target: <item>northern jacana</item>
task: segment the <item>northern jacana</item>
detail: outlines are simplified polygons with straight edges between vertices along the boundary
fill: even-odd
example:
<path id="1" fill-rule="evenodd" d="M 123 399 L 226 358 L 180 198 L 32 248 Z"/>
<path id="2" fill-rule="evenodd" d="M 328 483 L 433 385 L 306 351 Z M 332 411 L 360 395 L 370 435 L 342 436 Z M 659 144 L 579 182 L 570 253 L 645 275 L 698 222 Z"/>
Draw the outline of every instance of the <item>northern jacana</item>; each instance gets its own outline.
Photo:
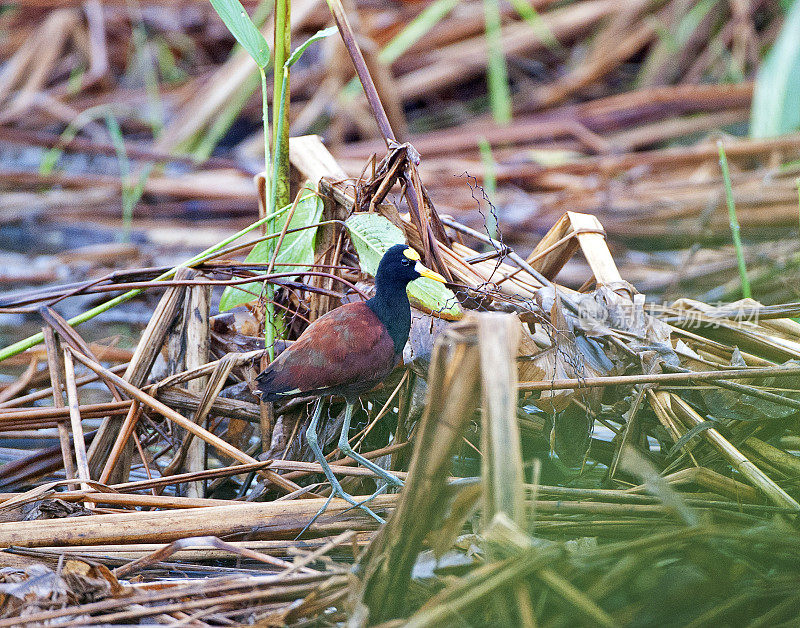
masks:
<path id="1" fill-rule="evenodd" d="M 381 259 L 375 278 L 376 294 L 367 301 L 342 305 L 313 322 L 290 347 L 279 355 L 256 379 L 262 400 L 273 401 L 302 396 L 343 396 L 347 402 L 339 444 L 340 451 L 385 480 L 388 485 L 402 486 L 401 480 L 351 449 L 348 440 L 354 405 L 359 396 L 369 391 L 390 374 L 400 361 L 410 332 L 411 314 L 406 287 L 412 281 L 424 276 L 444 284 L 445 278 L 422 265 L 419 254 L 411 247 L 399 244 L 388 249 Z M 317 431 L 322 405 L 318 402 L 306 432 L 307 441 L 332 487 L 331 498 L 338 495 L 353 505 L 362 507 L 379 521 L 375 514 L 344 491 L 332 472 L 317 441 Z"/>

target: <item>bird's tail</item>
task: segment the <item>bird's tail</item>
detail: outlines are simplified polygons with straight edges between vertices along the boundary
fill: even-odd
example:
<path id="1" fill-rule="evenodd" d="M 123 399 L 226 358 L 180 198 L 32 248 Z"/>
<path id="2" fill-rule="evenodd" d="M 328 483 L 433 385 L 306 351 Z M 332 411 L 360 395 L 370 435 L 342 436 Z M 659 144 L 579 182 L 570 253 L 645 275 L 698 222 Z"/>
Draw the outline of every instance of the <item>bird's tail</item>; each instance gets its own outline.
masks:
<path id="1" fill-rule="evenodd" d="M 271 402 L 277 401 L 286 396 L 291 391 L 288 387 L 277 381 L 277 377 L 278 373 L 274 370 L 268 367 L 256 377 L 257 386 L 262 401 Z"/>

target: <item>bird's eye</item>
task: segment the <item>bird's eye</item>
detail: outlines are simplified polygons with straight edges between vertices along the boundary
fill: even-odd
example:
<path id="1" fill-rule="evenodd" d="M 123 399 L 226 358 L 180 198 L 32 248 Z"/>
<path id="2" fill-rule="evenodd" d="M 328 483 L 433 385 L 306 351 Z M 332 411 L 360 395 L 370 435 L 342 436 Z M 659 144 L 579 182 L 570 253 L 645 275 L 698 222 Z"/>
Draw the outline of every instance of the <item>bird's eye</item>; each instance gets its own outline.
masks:
<path id="1" fill-rule="evenodd" d="M 400 262 L 405 266 L 410 266 L 411 264 L 411 260 L 407 259 L 404 259 Z"/>

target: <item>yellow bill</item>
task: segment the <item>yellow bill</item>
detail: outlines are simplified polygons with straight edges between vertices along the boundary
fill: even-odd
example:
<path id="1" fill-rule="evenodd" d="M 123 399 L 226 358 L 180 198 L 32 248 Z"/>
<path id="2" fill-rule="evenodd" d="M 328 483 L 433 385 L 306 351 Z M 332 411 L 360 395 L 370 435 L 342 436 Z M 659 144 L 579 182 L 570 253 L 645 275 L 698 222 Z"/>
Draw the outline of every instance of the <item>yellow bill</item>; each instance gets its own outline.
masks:
<path id="1" fill-rule="evenodd" d="M 423 265 L 419 261 L 415 266 L 415 271 L 419 273 L 422 277 L 426 277 L 435 281 L 442 283 L 447 283 L 447 280 L 441 275 L 429 269 Z"/>

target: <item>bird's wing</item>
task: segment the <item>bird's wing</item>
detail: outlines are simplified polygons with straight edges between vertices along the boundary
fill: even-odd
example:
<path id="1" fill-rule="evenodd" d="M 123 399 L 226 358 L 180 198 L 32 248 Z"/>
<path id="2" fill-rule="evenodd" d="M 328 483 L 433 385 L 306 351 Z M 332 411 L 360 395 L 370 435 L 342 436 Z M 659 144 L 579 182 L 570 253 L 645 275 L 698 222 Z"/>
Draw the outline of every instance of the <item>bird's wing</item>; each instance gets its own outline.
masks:
<path id="1" fill-rule="evenodd" d="M 295 343 L 280 355 L 258 378 L 259 388 L 267 400 L 286 395 L 311 394 L 317 391 L 363 382 L 376 382 L 386 376 L 395 365 L 394 344 L 385 327 L 370 308 L 363 303 L 353 303 L 336 308 L 310 325 Z"/>

